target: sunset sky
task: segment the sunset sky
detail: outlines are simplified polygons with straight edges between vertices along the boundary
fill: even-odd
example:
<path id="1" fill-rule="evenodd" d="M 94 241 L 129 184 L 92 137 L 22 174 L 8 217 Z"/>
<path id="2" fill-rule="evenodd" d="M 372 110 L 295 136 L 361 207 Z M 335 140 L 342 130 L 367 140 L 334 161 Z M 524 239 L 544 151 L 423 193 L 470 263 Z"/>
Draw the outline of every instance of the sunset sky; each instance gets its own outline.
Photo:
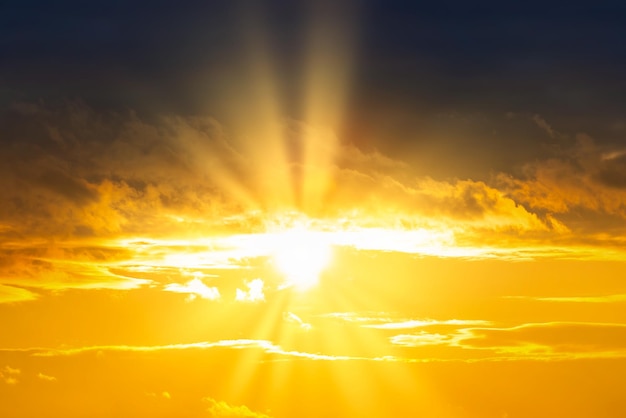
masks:
<path id="1" fill-rule="evenodd" d="M 20 1 L 3 2 L 0 8 L 0 416 L 10 418 L 134 417 L 203 418 L 423 417 L 428 418 L 623 418 L 626 408 L 626 5 L 597 1 L 582 9 L 565 2 L 527 2 L 515 7 L 502 2 L 306 1 Z"/>

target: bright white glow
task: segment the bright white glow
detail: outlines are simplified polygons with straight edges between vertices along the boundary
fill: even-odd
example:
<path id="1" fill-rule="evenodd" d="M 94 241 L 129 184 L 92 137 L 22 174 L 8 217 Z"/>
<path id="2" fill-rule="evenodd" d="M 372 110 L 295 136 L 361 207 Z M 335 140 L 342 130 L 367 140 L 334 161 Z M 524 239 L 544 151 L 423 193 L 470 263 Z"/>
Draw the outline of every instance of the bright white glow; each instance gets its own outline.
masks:
<path id="1" fill-rule="evenodd" d="M 331 249 L 328 237 L 322 232 L 311 231 L 303 228 L 296 228 L 275 235 L 273 242 L 273 259 L 276 267 L 285 277 L 290 284 L 301 290 L 307 289 L 317 284 L 321 273 L 327 266 L 331 257 Z"/>

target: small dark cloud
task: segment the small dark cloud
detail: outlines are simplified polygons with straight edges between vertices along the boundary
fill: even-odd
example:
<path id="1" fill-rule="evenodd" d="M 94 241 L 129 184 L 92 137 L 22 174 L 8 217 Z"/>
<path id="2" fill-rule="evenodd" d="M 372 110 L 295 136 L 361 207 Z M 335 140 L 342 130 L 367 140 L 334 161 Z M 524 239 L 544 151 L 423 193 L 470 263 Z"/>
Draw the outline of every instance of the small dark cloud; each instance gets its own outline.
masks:
<path id="1" fill-rule="evenodd" d="M 59 171 L 48 170 L 41 174 L 35 181 L 45 188 L 66 198 L 72 202 L 79 204 L 84 204 L 96 201 L 98 200 L 98 194 L 96 190 L 88 185 L 84 180 L 77 179 Z"/>
<path id="2" fill-rule="evenodd" d="M 621 155 L 614 158 L 607 159 L 603 161 L 601 166 L 597 175 L 598 180 L 605 185 L 619 189 L 626 189 L 626 155 Z"/>

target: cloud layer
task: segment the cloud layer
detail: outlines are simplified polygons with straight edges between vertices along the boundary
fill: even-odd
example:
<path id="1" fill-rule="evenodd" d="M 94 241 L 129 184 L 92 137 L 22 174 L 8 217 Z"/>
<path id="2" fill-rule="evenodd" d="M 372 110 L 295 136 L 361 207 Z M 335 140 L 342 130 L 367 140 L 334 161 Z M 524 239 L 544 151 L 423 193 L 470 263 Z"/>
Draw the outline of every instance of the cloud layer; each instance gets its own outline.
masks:
<path id="1" fill-rule="evenodd" d="M 411 166 L 372 149 L 367 151 L 336 137 L 331 131 L 294 121 L 260 122 L 241 131 L 230 130 L 211 118 L 168 116 L 142 118 L 133 112 L 103 113 L 77 102 L 56 106 L 16 103 L 1 116 L 3 151 L 0 163 L 0 186 L 3 190 L 3 203 L 0 207 L 0 286 L 0 300 L 6 302 L 35 299 L 34 289 L 98 288 L 131 289 L 161 281 L 167 271 L 174 273 L 163 289 L 216 300 L 222 289 L 189 279 L 188 274 L 212 275 L 217 268 L 239 268 L 255 257 L 268 257 L 261 249 L 268 244 L 254 237 L 302 222 L 329 234 L 331 244 L 369 250 L 396 251 L 440 256 L 511 257 L 568 256 L 621 258 L 626 200 L 623 184 L 624 149 L 598 146 L 589 136 L 579 135 L 573 146 L 563 145 L 552 157 L 527 164 L 521 173 L 498 173 L 489 180 L 441 179 L 415 175 Z M 261 293 L 239 287 L 239 300 L 263 300 Z M 565 137 L 537 116 L 528 122 L 550 128 L 550 137 Z"/>

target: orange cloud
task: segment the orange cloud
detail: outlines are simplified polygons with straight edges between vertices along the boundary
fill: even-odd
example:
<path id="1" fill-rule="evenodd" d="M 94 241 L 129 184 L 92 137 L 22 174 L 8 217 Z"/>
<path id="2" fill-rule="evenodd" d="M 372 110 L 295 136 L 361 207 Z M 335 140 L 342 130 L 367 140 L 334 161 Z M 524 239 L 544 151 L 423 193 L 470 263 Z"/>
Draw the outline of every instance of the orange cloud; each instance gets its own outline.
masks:
<path id="1" fill-rule="evenodd" d="M 626 160 L 621 150 L 607 151 L 599 147 L 591 137 L 582 134 L 577 136 L 577 143 L 570 148 L 551 158 L 525 165 L 525 178 L 515 178 L 509 175 L 500 174 L 499 181 L 512 198 L 532 208 L 559 214 L 570 212 L 577 209 L 585 209 L 626 218 Z"/>
<path id="2" fill-rule="evenodd" d="M 21 374 L 21 369 L 11 367 L 7 365 L 0 370 L 0 380 L 9 385 L 14 385 L 18 383 L 18 378 Z"/>
<path id="3" fill-rule="evenodd" d="M 5 231 L 33 236 L 77 236 L 148 235 L 189 234 L 201 227 L 210 233 L 222 223 L 216 221 L 254 210 L 297 209 L 315 215 L 337 215 L 364 208 L 375 213 L 434 220 L 438 222 L 441 217 L 487 228 L 546 229 L 545 224 L 500 191 L 482 182 L 467 180 L 449 182 L 413 177 L 407 164 L 387 157 L 376 151 L 366 152 L 337 140 L 320 141 L 313 127 L 299 127 L 296 134 L 311 139 L 307 147 L 311 158 L 300 160 L 294 156 L 281 160 L 235 139 L 227 141 L 220 125 L 212 119 L 167 117 L 148 123 L 131 114 L 110 115 L 106 119 L 81 104 L 51 111 L 42 106 L 24 106 L 14 109 L 21 121 L 8 140 L 11 144 L 27 125 L 37 126 L 21 149 L 5 157 L 2 171 L 9 204 L 1 209 Z M 298 184 L 267 183 L 268 177 L 284 176 L 302 184 L 303 199 L 316 202 L 299 207 L 291 189 Z M 272 176 L 262 170 L 277 171 Z"/>
<path id="4" fill-rule="evenodd" d="M 150 283 L 150 280 L 122 276 L 114 273 L 112 269 L 116 262 L 129 254 L 126 250 L 94 245 L 78 245 L 69 243 L 64 245 L 52 245 L 36 243 L 30 244 L 26 242 L 0 252 L 0 282 L 7 286 L 0 288 L 0 294 L 6 294 L 5 298 L 18 297 L 33 299 L 33 294 L 29 296 L 25 291 L 16 291 L 14 286 L 54 290 L 73 289 L 131 289 Z"/>
<path id="5" fill-rule="evenodd" d="M 612 219 L 597 220 L 596 214 L 623 219 L 626 196 L 622 183 L 624 156 L 621 149 L 600 149 L 589 137 L 580 136 L 577 146 L 550 159 L 527 165 L 524 177 L 500 174 L 491 181 L 467 179 L 437 179 L 414 175 L 411 166 L 374 150 L 365 151 L 323 129 L 296 122 L 277 123 L 267 133 L 274 135 L 271 150 L 260 147 L 249 138 L 225 133 L 223 126 L 210 118 L 163 116 L 147 122 L 133 113 L 101 115 L 79 103 L 54 108 L 41 105 L 17 105 L 11 110 L 14 123 L 4 132 L 7 152 L 0 156 L 0 184 L 6 204 L 0 205 L 0 287 L 0 301 L 28 300 L 35 297 L 22 287 L 47 289 L 84 288 L 130 289 L 155 283 L 165 271 L 178 275 L 163 290 L 202 295 L 183 291 L 183 268 L 190 267 L 209 275 L 212 268 L 240 268 L 245 257 L 267 257 L 261 237 L 278 225 L 288 228 L 288 218 L 307 219 L 312 228 L 334 235 L 330 244 L 374 251 L 395 251 L 451 257 L 572 257 L 570 249 L 595 257 L 608 257 L 606 252 L 588 250 L 614 245 L 616 257 L 622 257 L 623 227 Z M 263 288 L 237 290 L 237 300 L 263 300 Z M 580 215 L 576 210 L 590 210 L 595 216 Z M 534 120 L 547 129 L 547 121 Z"/>

